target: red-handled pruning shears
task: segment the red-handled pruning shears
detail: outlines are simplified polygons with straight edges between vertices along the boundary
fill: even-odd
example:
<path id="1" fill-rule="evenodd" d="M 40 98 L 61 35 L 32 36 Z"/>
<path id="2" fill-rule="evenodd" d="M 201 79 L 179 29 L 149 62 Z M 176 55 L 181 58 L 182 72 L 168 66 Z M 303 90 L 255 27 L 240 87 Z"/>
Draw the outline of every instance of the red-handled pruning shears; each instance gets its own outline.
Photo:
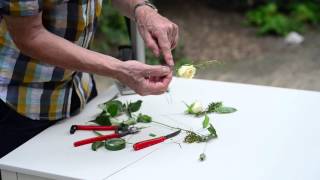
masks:
<path id="1" fill-rule="evenodd" d="M 165 136 L 160 137 L 147 140 L 135 143 L 133 146 L 134 150 L 137 151 L 150 146 L 163 142 L 166 140 L 178 135 L 181 131 L 182 130 L 179 130 L 175 132 L 167 135 Z"/>
<path id="2" fill-rule="evenodd" d="M 72 125 L 69 133 L 74 134 L 76 130 L 93 130 L 102 131 L 107 130 L 105 131 L 111 130 L 115 130 L 115 132 L 114 134 L 104 135 L 96 137 L 86 139 L 75 142 L 74 145 L 76 147 L 92 143 L 99 141 L 102 141 L 115 138 L 120 138 L 127 135 L 132 134 L 138 133 L 140 131 L 139 128 L 135 127 L 132 127 L 122 128 L 118 126 L 97 126 L 91 125 L 87 126 L 81 125 Z"/>

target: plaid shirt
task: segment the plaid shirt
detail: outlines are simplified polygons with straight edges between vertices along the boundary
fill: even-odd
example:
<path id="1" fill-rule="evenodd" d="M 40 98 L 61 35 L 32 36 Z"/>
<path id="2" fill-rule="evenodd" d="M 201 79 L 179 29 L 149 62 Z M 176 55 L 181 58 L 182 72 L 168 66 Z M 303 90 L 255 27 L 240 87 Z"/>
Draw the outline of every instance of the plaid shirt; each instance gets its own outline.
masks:
<path id="1" fill-rule="evenodd" d="M 70 116 L 70 112 L 71 96 L 72 92 L 76 92 L 80 100 L 80 109 L 82 109 L 90 95 L 93 84 L 93 80 L 92 75 L 85 73 L 73 71 L 53 66 L 27 56 L 22 53 L 15 45 L 7 29 L 4 21 L 1 16 L 33 16 L 42 11 L 42 16 L 43 24 L 47 30 L 80 46 L 87 48 L 93 37 L 96 25 L 97 19 L 100 14 L 102 5 L 102 0 L 0 0 L 0 93 L 0 98 L 19 113 L 34 120 L 54 120 L 66 118 Z"/>

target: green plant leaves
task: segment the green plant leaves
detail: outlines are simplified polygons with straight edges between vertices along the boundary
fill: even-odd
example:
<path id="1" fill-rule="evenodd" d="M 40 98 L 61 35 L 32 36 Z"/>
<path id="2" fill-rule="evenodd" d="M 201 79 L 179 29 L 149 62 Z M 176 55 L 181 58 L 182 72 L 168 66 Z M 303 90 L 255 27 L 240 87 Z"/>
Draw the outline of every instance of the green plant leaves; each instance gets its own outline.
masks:
<path id="1" fill-rule="evenodd" d="M 219 114 L 224 114 L 233 113 L 237 111 L 237 109 L 230 107 L 222 107 L 224 106 L 217 108 L 216 107 L 215 112 Z"/>
<path id="2" fill-rule="evenodd" d="M 209 113 L 216 112 L 216 109 L 222 107 L 223 106 L 222 102 L 213 102 L 209 104 L 206 112 Z"/>
<path id="3" fill-rule="evenodd" d="M 144 123 L 148 123 L 152 122 L 152 117 L 147 115 L 142 114 L 140 113 L 137 118 L 137 122 Z"/>
<path id="4" fill-rule="evenodd" d="M 102 111 L 108 112 L 111 117 L 115 117 L 121 114 L 124 110 L 124 106 L 121 101 L 116 100 L 113 100 L 109 101 L 99 106 L 104 110 Z"/>
<path id="5" fill-rule="evenodd" d="M 225 107 L 222 102 L 213 102 L 209 104 L 205 111 L 197 113 L 194 113 L 192 110 L 194 103 L 190 105 L 189 105 L 185 103 L 186 107 L 187 105 L 187 111 L 186 109 L 187 114 L 192 114 L 196 116 L 208 115 L 206 114 L 210 113 L 225 114 L 232 113 L 237 111 L 237 109 L 230 107 Z M 203 126 L 204 128 L 204 125 L 208 125 L 207 124 L 203 124 Z"/>
<path id="6" fill-rule="evenodd" d="M 108 126 L 112 125 L 110 121 L 110 117 L 104 110 L 102 113 L 97 116 L 95 120 L 91 121 L 92 122 L 93 122 L 99 125 L 104 126 Z"/>
<path id="7" fill-rule="evenodd" d="M 305 28 L 305 24 L 309 23 L 316 24 L 320 22 L 320 15 L 319 11 L 320 7 L 317 3 L 309 2 L 299 2 L 293 3 L 289 5 L 289 3 L 283 7 L 279 6 L 279 3 L 270 2 L 255 9 L 249 11 L 246 15 L 247 23 L 258 27 L 258 34 L 261 35 L 270 34 L 274 34 L 284 36 L 293 31 L 302 32 Z"/>
<path id="8" fill-rule="evenodd" d="M 109 105 L 107 110 L 111 117 L 114 117 L 118 115 L 118 110 L 119 112 L 118 106 L 115 104 L 111 104 L 110 107 Z"/>
<path id="9" fill-rule="evenodd" d="M 207 114 L 205 114 L 205 117 L 202 123 L 203 127 L 203 128 L 207 128 L 209 125 L 209 118 Z"/>
<path id="10" fill-rule="evenodd" d="M 131 113 L 139 111 L 140 108 L 142 104 L 142 102 L 143 101 L 139 100 L 138 101 L 131 103 L 128 104 L 128 111 Z"/>
<path id="11" fill-rule="evenodd" d="M 211 123 L 207 129 L 209 132 L 211 136 L 217 137 L 217 133 L 215 129 Z"/>

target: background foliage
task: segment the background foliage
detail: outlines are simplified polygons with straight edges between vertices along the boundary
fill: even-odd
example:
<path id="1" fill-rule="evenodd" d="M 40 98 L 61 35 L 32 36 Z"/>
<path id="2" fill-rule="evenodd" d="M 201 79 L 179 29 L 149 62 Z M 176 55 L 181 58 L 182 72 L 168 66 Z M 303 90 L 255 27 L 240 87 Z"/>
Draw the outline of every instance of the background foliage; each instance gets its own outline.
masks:
<path id="1" fill-rule="evenodd" d="M 292 31 L 303 32 L 307 25 L 318 25 L 320 21 L 320 5 L 313 1 L 306 1 L 302 2 L 299 2 L 287 4 L 273 2 L 258 6 L 258 7 L 248 11 L 246 14 L 247 22 L 252 25 L 258 27 L 258 34 L 262 35 L 267 34 L 286 35 Z"/>
<path id="2" fill-rule="evenodd" d="M 221 0 L 207 0 L 207 3 L 214 8 L 221 10 L 240 10 L 246 14 L 247 24 L 257 27 L 257 31 L 259 35 L 274 34 L 283 36 L 292 31 L 302 32 L 309 26 L 319 26 L 320 22 L 320 0 L 227 0 L 229 1 Z M 111 5 L 110 1 L 105 1 L 103 4 L 103 8 L 94 42 L 91 47 L 93 49 L 100 52 L 116 56 L 118 46 L 130 44 L 128 29 L 127 28 L 125 18 L 116 11 Z M 192 61 L 185 57 L 183 51 L 183 42 L 180 42 L 178 47 L 174 52 L 174 58 L 177 62 L 178 65 L 184 63 L 189 63 Z M 154 57 L 150 51 L 147 51 L 147 63 L 152 64 L 158 64 L 161 62 L 161 58 Z M 159 0 L 154 3 L 161 3 Z"/>
<path id="3" fill-rule="evenodd" d="M 117 54 L 117 47 L 121 45 L 129 45 L 130 43 L 129 32 L 127 28 L 126 21 L 125 17 L 119 14 L 119 12 L 112 7 L 110 1 L 103 2 L 103 10 L 101 16 L 99 20 L 98 26 L 94 42 L 91 47 L 94 50 L 102 53 L 109 54 L 116 56 Z M 174 58 L 176 62 L 176 66 L 190 62 L 190 60 L 183 56 L 183 46 L 184 45 L 180 44 L 173 53 Z M 158 58 L 153 55 L 150 50 L 146 49 L 146 60 L 148 64 L 159 64 L 163 62 L 162 57 Z"/>

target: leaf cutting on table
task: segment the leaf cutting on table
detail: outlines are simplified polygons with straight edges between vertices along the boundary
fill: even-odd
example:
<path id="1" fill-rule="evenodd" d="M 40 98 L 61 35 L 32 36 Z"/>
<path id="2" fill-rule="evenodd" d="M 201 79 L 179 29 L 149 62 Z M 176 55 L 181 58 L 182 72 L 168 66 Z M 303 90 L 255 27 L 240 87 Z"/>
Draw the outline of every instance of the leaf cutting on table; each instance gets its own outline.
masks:
<path id="1" fill-rule="evenodd" d="M 207 129 L 209 131 L 210 135 L 215 136 L 213 137 L 218 137 L 217 134 L 217 133 L 215 129 L 211 123 Z"/>
<path id="2" fill-rule="evenodd" d="M 232 113 L 237 111 L 237 109 L 230 107 L 222 107 L 224 106 L 216 108 L 215 112 L 219 114 L 227 114 Z"/>
<path id="3" fill-rule="evenodd" d="M 127 106 L 127 112 L 130 118 L 132 117 L 132 113 L 139 111 L 139 110 L 141 106 L 142 102 L 141 100 L 137 100 L 139 101 L 129 103 Z"/>
<path id="4" fill-rule="evenodd" d="M 203 128 L 207 128 L 209 125 L 209 121 L 210 121 L 208 116 L 209 115 L 205 114 L 205 119 L 204 119 L 202 124 L 203 126 Z"/>
<path id="5" fill-rule="evenodd" d="M 143 114 L 140 113 L 137 118 L 137 122 L 144 123 L 148 123 L 152 122 L 152 117 L 147 115 Z"/>
<path id="6" fill-rule="evenodd" d="M 104 111 L 98 115 L 95 120 L 89 121 L 92 122 L 93 122 L 99 125 L 104 126 L 108 126 L 112 125 L 110 121 L 110 116 Z"/>

